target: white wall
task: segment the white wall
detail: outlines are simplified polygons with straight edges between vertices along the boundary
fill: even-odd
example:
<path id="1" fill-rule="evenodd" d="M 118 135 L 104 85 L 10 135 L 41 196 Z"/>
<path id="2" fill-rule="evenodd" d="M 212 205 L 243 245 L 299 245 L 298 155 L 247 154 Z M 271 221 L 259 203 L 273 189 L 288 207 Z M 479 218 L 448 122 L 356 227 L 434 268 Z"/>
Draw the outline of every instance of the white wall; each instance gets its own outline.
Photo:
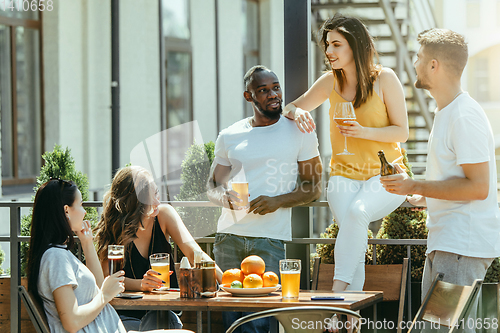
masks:
<path id="1" fill-rule="evenodd" d="M 241 0 L 218 0 L 218 14 L 219 61 L 218 74 L 220 76 L 219 90 L 220 122 L 220 129 L 224 129 L 235 122 L 243 118 L 243 78 L 244 74 L 243 63 L 242 17 L 242 4 Z"/>
<path id="2" fill-rule="evenodd" d="M 284 81 L 284 25 L 283 0 L 262 0 L 259 2 L 260 6 L 260 48 L 261 64 L 274 71 L 283 85 Z"/>
<path id="3" fill-rule="evenodd" d="M 120 96 L 121 107 L 120 112 L 120 141 L 121 145 L 120 154 L 120 159 L 122 166 L 129 162 L 132 149 L 143 140 L 161 131 L 160 120 L 160 101 L 159 18 L 158 5 L 156 1 L 139 2 L 135 0 L 120 0 L 120 79 L 121 83 Z"/>
<path id="4" fill-rule="evenodd" d="M 192 49 L 193 87 L 193 120 L 198 121 L 203 139 L 206 143 L 211 140 L 215 142 L 217 135 L 217 88 L 216 57 L 215 0 L 191 0 L 190 4 L 191 40 Z"/>

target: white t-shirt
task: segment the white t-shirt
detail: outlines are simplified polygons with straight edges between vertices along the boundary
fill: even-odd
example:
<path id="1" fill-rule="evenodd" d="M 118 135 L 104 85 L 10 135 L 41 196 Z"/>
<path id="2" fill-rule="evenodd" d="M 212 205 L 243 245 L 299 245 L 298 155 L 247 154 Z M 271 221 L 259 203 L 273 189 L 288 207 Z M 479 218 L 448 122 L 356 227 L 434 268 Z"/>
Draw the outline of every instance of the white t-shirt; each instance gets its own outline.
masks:
<path id="1" fill-rule="evenodd" d="M 82 263 L 69 251 L 64 248 L 57 247 L 53 247 L 46 250 L 41 259 L 38 283 L 38 290 L 43 302 L 44 309 L 47 316 L 49 326 L 51 333 L 63 333 L 67 332 L 63 327 L 58 314 L 53 295 L 53 292 L 60 287 L 68 285 L 72 286 L 79 306 L 89 303 L 96 295 L 99 291 L 95 278 L 91 271 Z M 110 304 L 106 304 L 97 317 L 90 323 L 77 332 L 94 333 L 127 333 L 118 315 L 114 309 Z"/>
<path id="2" fill-rule="evenodd" d="M 489 194 L 485 200 L 462 201 L 443 200 L 427 198 L 428 215 L 427 224 L 429 231 L 427 247 L 427 253 L 437 250 L 449 252 L 472 257 L 491 258 L 500 256 L 500 212 L 497 202 L 497 181 L 494 139 L 490 124 L 481 106 L 466 93 L 462 93 L 446 107 L 436 113 L 428 144 L 429 150 L 427 161 L 426 176 L 427 180 L 438 181 L 464 177 L 464 172 L 460 165 L 480 163 L 489 161 Z"/>
<path id="3" fill-rule="evenodd" d="M 298 161 L 306 161 L 319 156 L 317 136 L 315 132 L 307 134 L 301 133 L 293 121 L 282 116 L 277 123 L 268 126 L 258 127 L 252 127 L 248 118 L 239 121 L 222 131 L 217 138 L 215 149 L 214 165 L 218 164 L 231 167 L 230 179 L 236 175 L 240 178 L 243 172 L 249 186 L 249 202 L 260 195 L 275 196 L 292 192 L 297 185 L 298 167 Z M 229 233 L 242 236 L 274 238 L 287 241 L 291 240 L 291 208 L 280 208 L 275 212 L 262 215 L 252 213 L 248 214 L 244 210 L 237 211 L 223 208 L 218 222 L 217 233 Z"/>

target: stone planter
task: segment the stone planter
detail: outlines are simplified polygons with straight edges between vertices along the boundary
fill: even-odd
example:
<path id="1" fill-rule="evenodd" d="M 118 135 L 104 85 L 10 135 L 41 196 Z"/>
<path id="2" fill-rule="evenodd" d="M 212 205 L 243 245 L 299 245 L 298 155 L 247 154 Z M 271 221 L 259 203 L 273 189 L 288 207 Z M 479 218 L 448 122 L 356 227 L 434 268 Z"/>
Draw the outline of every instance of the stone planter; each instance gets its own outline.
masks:
<path id="1" fill-rule="evenodd" d="M 11 327 L 10 316 L 10 299 L 11 295 L 10 288 L 10 276 L 5 277 L 0 277 L 0 332 L 10 332 Z M 27 333 L 36 333 L 34 326 L 33 326 L 24 306 L 24 304 L 21 304 L 21 323 L 20 332 Z M 22 285 L 27 286 L 27 279 L 22 277 L 21 282 Z"/>

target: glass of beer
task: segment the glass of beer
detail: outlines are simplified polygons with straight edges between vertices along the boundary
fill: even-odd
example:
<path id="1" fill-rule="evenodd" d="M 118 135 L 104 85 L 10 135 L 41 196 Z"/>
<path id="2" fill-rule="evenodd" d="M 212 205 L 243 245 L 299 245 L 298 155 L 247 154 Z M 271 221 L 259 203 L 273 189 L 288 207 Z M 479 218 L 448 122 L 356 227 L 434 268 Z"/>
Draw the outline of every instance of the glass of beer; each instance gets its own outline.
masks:
<path id="1" fill-rule="evenodd" d="M 170 287 L 170 255 L 167 253 L 158 253 L 150 255 L 149 260 L 150 258 L 151 269 L 161 274 L 157 276 L 157 277 L 165 282 L 162 287 L 157 290 L 168 290 Z"/>
<path id="2" fill-rule="evenodd" d="M 282 294 L 282 300 L 298 300 L 299 296 L 300 285 L 301 259 L 284 259 L 279 261 L 280 267 L 281 284 Z"/>
<path id="3" fill-rule="evenodd" d="M 243 202 L 235 203 L 236 205 L 241 207 L 248 206 L 249 202 L 248 200 L 249 198 L 248 193 L 249 195 L 248 186 L 248 182 L 231 182 L 231 184 L 232 190 L 238 193 L 239 197 L 242 201 Z"/>
<path id="4" fill-rule="evenodd" d="M 108 259 L 109 275 L 111 275 L 123 269 L 124 263 L 124 246 L 122 245 L 108 245 Z"/>

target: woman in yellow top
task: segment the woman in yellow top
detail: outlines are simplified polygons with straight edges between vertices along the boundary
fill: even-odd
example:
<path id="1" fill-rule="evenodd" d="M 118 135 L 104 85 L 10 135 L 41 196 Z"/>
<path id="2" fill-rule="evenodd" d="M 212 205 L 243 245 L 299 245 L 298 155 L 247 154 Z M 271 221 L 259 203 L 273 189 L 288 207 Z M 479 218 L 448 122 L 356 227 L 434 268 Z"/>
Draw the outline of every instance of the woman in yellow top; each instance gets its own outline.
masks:
<path id="1" fill-rule="evenodd" d="M 383 150 L 389 162 L 403 159 L 398 142 L 405 142 L 408 137 L 408 122 L 403 90 L 400 82 L 392 70 L 375 64 L 373 58 L 376 53 L 373 41 L 366 28 L 358 19 L 337 14 L 322 24 L 319 34 L 320 44 L 332 69 L 320 77 L 307 92 L 285 107 L 283 112 L 285 116 L 296 121 L 298 127 L 304 132 L 311 132 L 316 128 L 309 111 L 316 108 L 329 98 L 330 104 L 330 133 L 332 149 L 331 168 L 327 191 L 327 198 L 334 217 L 340 229 L 335 247 L 335 272 L 332 290 L 336 292 L 346 290 L 362 290 L 364 283 L 364 256 L 367 246 L 367 231 L 369 223 L 385 216 L 396 208 L 404 201 L 406 197 L 387 192 L 380 184 L 380 162 L 377 154 L 379 150 Z M 347 126 L 339 126 L 332 120 L 335 105 L 341 102 L 352 102 L 355 110 L 356 120 L 346 122 Z M 344 150 L 344 137 L 347 137 L 348 150 L 354 155 L 336 155 Z"/>

